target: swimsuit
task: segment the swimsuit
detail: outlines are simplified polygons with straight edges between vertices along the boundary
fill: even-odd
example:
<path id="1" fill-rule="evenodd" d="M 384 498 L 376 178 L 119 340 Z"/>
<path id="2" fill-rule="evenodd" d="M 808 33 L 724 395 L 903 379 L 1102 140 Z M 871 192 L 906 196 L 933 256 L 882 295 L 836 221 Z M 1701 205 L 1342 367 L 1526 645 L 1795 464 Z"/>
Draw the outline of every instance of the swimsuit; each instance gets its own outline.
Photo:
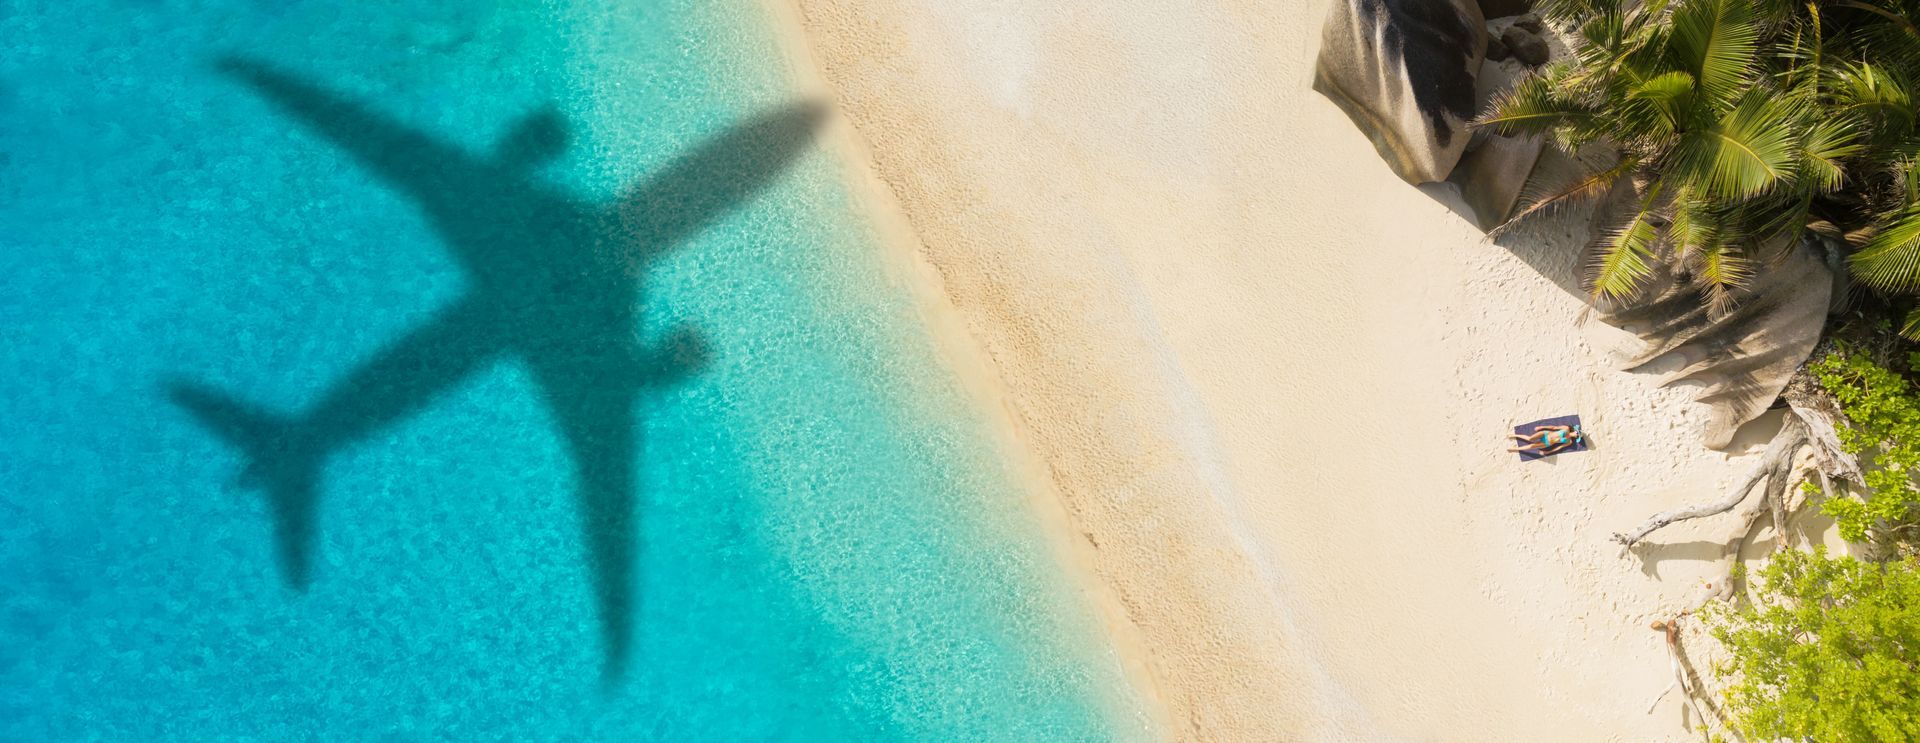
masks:
<path id="1" fill-rule="evenodd" d="M 1551 431 L 1547 432 L 1543 442 L 1545 446 L 1552 447 L 1571 443 L 1580 439 L 1582 435 L 1577 426 L 1568 431 Z"/>

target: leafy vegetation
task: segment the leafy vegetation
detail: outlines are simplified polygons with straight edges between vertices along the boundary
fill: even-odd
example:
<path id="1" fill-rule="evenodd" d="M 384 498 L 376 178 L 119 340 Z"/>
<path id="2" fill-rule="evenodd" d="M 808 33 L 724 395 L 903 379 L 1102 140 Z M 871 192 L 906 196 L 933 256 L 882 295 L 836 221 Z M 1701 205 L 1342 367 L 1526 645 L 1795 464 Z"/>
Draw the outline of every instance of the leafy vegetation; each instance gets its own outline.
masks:
<path id="1" fill-rule="evenodd" d="M 1713 634 L 1733 652 L 1722 673 L 1735 680 L 1725 695 L 1731 724 L 1749 740 L 1884 741 L 1911 740 L 1920 728 L 1920 620 L 1920 564 L 1908 559 L 1882 564 L 1783 549 L 1759 572 L 1757 603 L 1737 609 L 1722 604 L 1709 607 L 1704 616 Z"/>
<path id="2" fill-rule="evenodd" d="M 1867 491 L 1862 499 L 1841 496 L 1822 503 L 1848 541 L 1880 544 L 1893 560 L 1875 562 L 1786 548 L 1775 551 L 1753 581 L 1751 604 L 1711 604 L 1701 612 L 1707 626 L 1730 655 L 1717 669 L 1724 682 L 1728 723 L 1748 740 L 1878 741 L 1911 739 L 1920 732 L 1920 560 L 1909 546 L 1920 541 L 1910 530 L 1920 523 L 1920 494 L 1911 477 L 1920 467 L 1920 393 L 1903 373 L 1873 360 L 1886 351 L 1842 343 L 1810 364 L 1808 370 L 1837 402 L 1846 419 L 1835 429 L 1843 449 L 1863 461 Z M 1907 365 L 1920 369 L 1919 353 Z"/>
<path id="3" fill-rule="evenodd" d="M 1836 520 L 1842 536 L 1851 541 L 1868 541 L 1871 535 L 1884 542 L 1899 538 L 1899 532 L 1920 527 L 1920 488 L 1916 488 L 1912 477 L 1920 473 L 1920 395 L 1905 377 L 1875 362 L 1865 353 L 1853 352 L 1843 347 L 1811 363 L 1808 369 L 1839 404 L 1849 423 L 1836 429 L 1844 449 L 1872 465 L 1865 469 L 1866 499 L 1836 498 L 1824 502 L 1821 509 Z"/>
<path id="4" fill-rule="evenodd" d="M 1514 216 L 1516 220 L 1569 200 L 1598 197 L 1616 186 L 1628 186 L 1632 202 L 1600 239 L 1590 287 L 1597 298 L 1631 297 L 1664 261 L 1692 278 L 1722 311 L 1755 271 L 1766 270 L 1767 249 L 1790 245 L 1808 230 L 1847 242 L 1854 272 L 1871 287 L 1903 292 L 1920 290 L 1920 143 L 1913 94 L 1920 77 L 1920 0 L 1545 0 L 1541 8 L 1550 19 L 1574 32 L 1574 56 L 1524 80 L 1492 104 L 1477 122 L 1502 134 L 1541 134 L 1567 153 L 1601 141 L 1618 151 L 1617 160 L 1551 192 L 1537 195 Z M 1920 335 L 1920 313 L 1914 314 L 1909 330 Z"/>

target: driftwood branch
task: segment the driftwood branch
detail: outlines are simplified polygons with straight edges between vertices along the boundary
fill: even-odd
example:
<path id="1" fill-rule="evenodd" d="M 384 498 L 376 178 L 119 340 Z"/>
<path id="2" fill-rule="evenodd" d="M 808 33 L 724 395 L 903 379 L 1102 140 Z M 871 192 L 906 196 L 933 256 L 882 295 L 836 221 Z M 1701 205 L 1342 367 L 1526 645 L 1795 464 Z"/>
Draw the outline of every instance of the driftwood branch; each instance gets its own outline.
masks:
<path id="1" fill-rule="evenodd" d="M 1791 493 L 1790 488 L 1796 481 L 1794 475 L 1795 455 L 1806 448 L 1804 427 L 1794 425 L 1805 423 L 1789 415 L 1787 426 L 1792 427 L 1802 427 L 1801 442 L 1790 446 L 1786 451 L 1785 459 L 1777 469 L 1769 473 L 1763 496 L 1765 506 L 1770 511 L 1775 531 L 1779 535 L 1781 544 L 1790 544 L 1792 538 L 1788 526 L 1788 500 Z M 1788 435 L 1784 429 L 1777 437 Z M 1737 542 L 1732 548 L 1737 554 L 1738 546 Z M 1751 536 L 1751 526 L 1744 536 Z"/>
<path id="2" fill-rule="evenodd" d="M 1665 645 L 1669 656 L 1670 666 L 1675 678 L 1674 683 L 1679 686 L 1682 692 L 1682 700 L 1691 711 L 1697 723 L 1703 726 L 1707 725 L 1707 718 L 1702 713 L 1694 699 L 1697 692 L 1682 661 L 1679 633 L 1679 618 L 1678 617 L 1655 627 L 1665 635 Z"/>
<path id="3" fill-rule="evenodd" d="M 1648 707 L 1647 713 L 1651 713 L 1661 700 L 1677 686 L 1682 692 L 1682 702 L 1691 713 L 1696 724 L 1703 729 L 1710 729 L 1716 725 L 1724 729 L 1727 722 L 1719 709 L 1702 687 L 1701 681 L 1689 663 L 1681 639 L 1681 620 L 1691 612 L 1682 612 L 1671 619 L 1653 622 L 1652 629 L 1663 633 L 1673 678 Z M 1700 704 L 1700 700 L 1706 700 L 1705 711 Z"/>
<path id="4" fill-rule="evenodd" d="M 1649 704 L 1646 710 L 1643 714 L 1651 714 L 1661 700 L 1678 685 L 1678 678 L 1668 684 Z"/>
<path id="5" fill-rule="evenodd" d="M 1790 416 L 1781 430 L 1769 444 L 1761 461 L 1743 482 L 1719 501 L 1676 509 L 1656 514 L 1633 530 L 1613 534 L 1613 539 L 1630 548 L 1654 531 L 1677 522 L 1707 517 L 1730 511 L 1748 499 L 1755 485 L 1764 479 L 1768 480 L 1767 496 L 1761 506 L 1770 507 L 1785 490 L 1794 455 L 1807 440 L 1807 429 L 1797 416 Z"/>
<path id="6" fill-rule="evenodd" d="M 1612 539 L 1630 548 L 1650 533 L 1673 523 L 1716 515 L 1731 510 L 1750 497 L 1754 485 L 1766 475 L 1767 469 L 1764 464 L 1755 468 L 1747 478 L 1721 501 L 1690 506 L 1658 513 L 1631 531 L 1615 533 Z"/>

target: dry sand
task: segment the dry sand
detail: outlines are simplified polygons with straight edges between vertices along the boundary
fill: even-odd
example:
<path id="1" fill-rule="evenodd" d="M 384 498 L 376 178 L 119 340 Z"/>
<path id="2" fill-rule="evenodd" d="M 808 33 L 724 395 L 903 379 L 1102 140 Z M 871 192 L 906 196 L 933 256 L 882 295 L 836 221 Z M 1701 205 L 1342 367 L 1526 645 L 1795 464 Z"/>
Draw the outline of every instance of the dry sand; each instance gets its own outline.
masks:
<path id="1" fill-rule="evenodd" d="M 905 217 L 898 250 L 929 266 L 965 344 L 986 356 L 1015 435 L 1045 464 L 1044 495 L 1057 500 L 1115 618 L 1113 636 L 1156 701 L 1166 737 L 1187 740 L 1689 740 L 1677 695 L 1645 709 L 1670 678 L 1660 636 L 1646 627 L 1692 595 L 1725 524 L 1701 521 L 1660 532 L 1644 557 L 1626 555 L 1606 537 L 1659 509 L 1720 494 L 1749 463 L 1699 446 L 1705 411 L 1649 374 L 1616 373 L 1600 344 L 1622 340 L 1582 324 L 1572 265 L 1585 215 L 1546 220 L 1491 244 L 1436 196 L 1401 184 L 1336 107 L 1308 89 L 1325 0 L 1295 3 L 1083 0 L 769 0 L 795 31 L 795 64 L 823 80 L 852 126 L 844 132 L 876 189 L 874 207 Z M 1522 466 L 1500 437 L 1516 422 L 1563 413 L 1582 413 L 1597 449 Z"/>

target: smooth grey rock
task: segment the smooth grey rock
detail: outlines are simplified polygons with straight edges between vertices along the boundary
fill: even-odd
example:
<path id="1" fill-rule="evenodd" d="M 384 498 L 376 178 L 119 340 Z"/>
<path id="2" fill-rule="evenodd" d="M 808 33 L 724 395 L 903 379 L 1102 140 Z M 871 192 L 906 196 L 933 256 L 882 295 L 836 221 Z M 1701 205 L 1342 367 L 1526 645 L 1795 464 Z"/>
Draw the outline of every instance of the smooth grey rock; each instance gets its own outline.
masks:
<path id="1" fill-rule="evenodd" d="M 1534 3 L 1530 0 L 1479 0 L 1478 4 L 1485 18 L 1499 18 L 1519 15 L 1532 11 Z"/>
<path id="2" fill-rule="evenodd" d="M 1480 145 L 1462 158 L 1447 180 L 1459 186 L 1461 198 L 1470 211 L 1474 225 L 1483 231 L 1491 230 L 1504 222 L 1512 212 L 1538 161 L 1543 149 L 1543 142 L 1538 136 L 1512 137 L 1488 134 Z"/>
<path id="3" fill-rule="evenodd" d="M 1529 66 L 1540 66 L 1550 59 L 1550 49 L 1543 38 L 1516 25 L 1508 27 L 1502 34 L 1500 40 L 1511 52 L 1513 56 Z"/>
<path id="4" fill-rule="evenodd" d="M 1457 186 L 1469 219 L 1481 230 L 1490 230 L 1504 222 L 1513 211 L 1539 160 L 1544 144 L 1539 137 L 1506 137 L 1482 128 L 1474 132 L 1474 141 L 1447 180 Z M 1518 62 L 1484 62 L 1476 81 L 1476 97 L 1482 110 L 1498 94 L 1508 89 L 1521 77 L 1528 74 Z"/>
<path id="5" fill-rule="evenodd" d="M 1511 55 L 1510 51 L 1501 40 L 1490 36 L 1488 40 L 1487 47 L 1484 57 L 1487 62 L 1496 62 L 1508 59 Z"/>
<path id="6" fill-rule="evenodd" d="M 1322 44 L 1316 64 L 1314 88 L 1338 105 L 1372 142 L 1397 175 L 1412 185 L 1443 180 L 1458 162 L 1471 136 L 1466 126 L 1475 112 L 1474 79 L 1482 63 L 1487 39 L 1484 19 L 1475 0 L 1335 0 L 1322 32 Z"/>

